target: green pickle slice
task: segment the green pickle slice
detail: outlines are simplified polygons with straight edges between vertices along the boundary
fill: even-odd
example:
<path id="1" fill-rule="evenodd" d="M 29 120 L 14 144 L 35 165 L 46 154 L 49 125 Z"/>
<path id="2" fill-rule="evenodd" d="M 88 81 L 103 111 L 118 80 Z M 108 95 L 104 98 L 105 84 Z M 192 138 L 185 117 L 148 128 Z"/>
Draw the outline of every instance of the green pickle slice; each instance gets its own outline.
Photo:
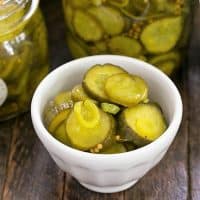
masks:
<path id="1" fill-rule="evenodd" d="M 142 50 L 142 47 L 138 41 L 132 38 L 125 36 L 116 36 L 112 38 L 108 41 L 108 46 L 111 53 L 115 54 L 124 55 L 132 57 L 138 57 Z"/>
<path id="2" fill-rule="evenodd" d="M 98 109 L 98 115 L 100 116 L 94 119 L 99 119 L 97 122 L 93 123 L 91 127 L 85 126 L 86 123 L 81 123 L 83 122 L 79 120 L 81 119 L 77 117 L 77 112 L 78 111 L 73 109 L 69 116 L 67 120 L 66 127 L 66 131 L 71 144 L 75 148 L 82 150 L 88 150 L 94 147 L 99 144 L 102 144 L 105 139 L 106 139 L 110 132 L 112 127 L 112 123 L 109 115 L 103 112 L 97 107 L 95 108 Z M 84 117 L 89 119 L 92 116 L 87 116 L 85 113 Z M 88 113 L 87 108 L 86 106 L 84 109 L 86 113 Z M 91 113 L 93 117 L 97 117 L 92 114 L 95 114 L 96 112 L 97 111 Z M 76 105 L 81 102 L 76 102 L 74 108 L 76 109 Z M 89 125 L 89 121 L 88 119 L 87 125 Z M 82 107 L 85 104 L 81 104 Z M 97 106 L 94 103 L 93 106 Z"/>
<path id="3" fill-rule="evenodd" d="M 88 13 L 85 12 L 81 10 L 76 10 L 74 14 L 73 21 L 73 25 L 76 32 L 79 37 L 86 41 L 96 41 L 100 40 L 103 36 L 104 33 L 102 28 L 100 24 L 99 24 L 97 20 L 95 20 L 93 16 Z"/>
<path id="4" fill-rule="evenodd" d="M 89 7 L 87 6 L 91 5 L 91 0 L 67 0 L 69 1 L 64 0 L 66 1 L 66 4 L 70 4 L 74 7 L 81 8 Z"/>
<path id="5" fill-rule="evenodd" d="M 149 61 L 149 63 L 153 64 L 154 65 L 160 69 L 161 70 L 168 75 L 171 75 L 174 70 L 179 66 L 181 60 L 181 56 L 179 52 L 177 51 L 171 51 L 171 52 L 152 57 Z"/>
<path id="6" fill-rule="evenodd" d="M 111 7 L 102 6 L 98 7 L 90 7 L 88 10 L 88 11 L 94 18 L 98 19 L 98 20 L 102 26 L 105 32 L 109 35 L 115 35 L 119 34 L 123 31 L 125 23 L 124 22 L 123 16 L 120 13 L 120 12 L 113 8 Z"/>
<path id="7" fill-rule="evenodd" d="M 100 152 L 100 153 L 105 154 L 112 154 L 123 153 L 127 151 L 124 145 L 120 143 L 115 143 L 113 144 L 109 147 Z"/>
<path id="8" fill-rule="evenodd" d="M 120 105 L 127 107 L 133 106 L 148 99 L 148 87 L 145 81 L 141 78 L 135 75 L 131 75 L 127 73 L 119 73 L 121 74 L 116 74 L 111 76 L 106 80 L 105 85 L 105 91 L 106 93 L 109 98 L 109 100 Z"/>
<path id="9" fill-rule="evenodd" d="M 17 55 L 13 55 L 15 56 L 12 56 L 1 61 L 0 62 L 0 77 L 4 79 L 5 80 L 12 80 L 12 77 L 14 73 L 13 72 L 15 71 L 15 67 L 18 66 L 22 65 L 21 64 L 20 62 L 21 62 L 19 57 Z"/>
<path id="10" fill-rule="evenodd" d="M 53 135 L 54 137 L 64 144 L 68 145 L 69 146 L 70 146 L 70 142 L 67 136 L 66 129 L 66 121 L 65 121 L 63 122 L 62 122 L 54 132 Z"/>
<path id="11" fill-rule="evenodd" d="M 177 16 L 179 17 L 170 17 L 157 20 L 150 24 L 145 27 L 142 32 L 140 38 L 147 51 L 154 54 L 164 53 L 169 51 L 175 47 L 181 35 L 183 27 L 183 21 L 181 16 Z"/>
<path id="12" fill-rule="evenodd" d="M 163 114 L 161 110 L 156 104 L 149 103 L 147 104 L 139 104 L 133 107 L 125 109 L 122 113 L 119 120 L 120 120 L 120 132 L 124 137 L 128 139 L 132 139 L 135 144 L 139 146 L 142 146 L 151 142 L 155 140 L 163 134 L 167 127 Z"/>
<path id="13" fill-rule="evenodd" d="M 78 84 L 80 85 L 77 85 L 72 89 L 71 94 L 73 101 L 83 101 L 89 99 L 91 99 L 87 94 L 82 86 L 82 84 Z"/>
<path id="14" fill-rule="evenodd" d="M 106 64 L 102 65 L 96 65 L 89 69 L 84 76 L 83 82 L 83 86 L 86 92 L 95 99 L 100 101 L 104 101 L 109 100 L 108 97 L 105 92 L 104 89 L 105 82 L 108 77 L 114 74 L 122 73 L 126 72 L 123 69 L 117 66 L 109 64 Z"/>
<path id="15" fill-rule="evenodd" d="M 81 47 L 82 42 L 76 39 L 72 35 L 68 34 L 67 36 L 67 40 L 68 48 L 69 48 L 71 53 L 74 58 L 78 58 L 88 56 L 88 54 L 86 50 L 84 50 L 86 49 L 82 47 L 83 45 Z"/>
<path id="16" fill-rule="evenodd" d="M 88 46 L 88 49 L 91 55 L 98 54 L 106 54 L 108 51 L 107 45 L 105 41 L 98 41 L 100 42 L 96 42 L 90 46 Z"/>
<path id="17" fill-rule="evenodd" d="M 20 80 L 15 80 L 19 82 L 16 85 L 16 82 L 12 82 L 14 83 L 8 85 L 8 92 L 9 96 L 17 96 L 23 93 L 24 89 L 27 87 L 30 75 L 30 70 L 26 70 L 21 76 L 19 79 Z"/>
<path id="18" fill-rule="evenodd" d="M 54 100 L 49 101 L 45 108 L 44 115 L 44 122 L 46 125 L 49 132 L 53 133 L 57 128 L 68 116 L 70 112 L 73 105 L 73 103 L 71 99 L 71 93 L 69 92 L 61 92 L 63 93 L 59 93 L 54 99 Z"/>

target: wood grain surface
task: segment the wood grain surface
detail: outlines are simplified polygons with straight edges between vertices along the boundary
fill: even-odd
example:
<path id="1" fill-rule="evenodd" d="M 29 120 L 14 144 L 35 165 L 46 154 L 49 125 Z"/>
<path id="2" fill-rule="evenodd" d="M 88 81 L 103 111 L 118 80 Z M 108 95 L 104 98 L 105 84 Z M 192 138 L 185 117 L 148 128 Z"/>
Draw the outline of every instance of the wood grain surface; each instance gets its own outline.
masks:
<path id="1" fill-rule="evenodd" d="M 19 117 L 0 124 L 0 200 L 191 200 L 200 200 L 200 27 L 200 8 L 196 8 L 194 22 L 194 29 L 188 55 L 188 62 L 178 76 L 176 82 L 182 96 L 184 105 L 184 114 L 182 124 L 175 140 L 163 160 L 153 169 L 138 182 L 135 186 L 124 192 L 112 194 L 103 194 L 92 192 L 84 188 L 73 178 L 59 169 L 50 157 L 47 152 L 38 139 L 33 129 L 29 112 Z M 49 34 L 50 61 L 52 65 L 52 69 L 72 59 L 66 47 L 65 36 L 65 27 L 60 0 L 42 0 L 41 5 L 45 18 Z"/>

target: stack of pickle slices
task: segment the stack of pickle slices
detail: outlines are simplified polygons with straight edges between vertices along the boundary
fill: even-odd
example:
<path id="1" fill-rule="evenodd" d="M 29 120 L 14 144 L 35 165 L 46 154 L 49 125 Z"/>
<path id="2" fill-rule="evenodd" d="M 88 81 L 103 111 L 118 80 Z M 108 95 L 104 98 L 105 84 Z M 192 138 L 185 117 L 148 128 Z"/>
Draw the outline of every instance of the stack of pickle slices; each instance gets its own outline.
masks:
<path id="1" fill-rule="evenodd" d="M 150 143 L 158 138 L 166 130 L 167 126 L 166 121 L 158 104 L 149 102 L 148 95 L 148 84 L 140 77 L 129 73 L 122 68 L 111 64 L 106 64 L 104 65 L 96 65 L 90 68 L 85 74 L 81 85 L 77 85 L 70 91 L 64 91 L 55 96 L 56 97 L 48 102 L 44 110 L 44 123 L 48 131 L 58 140 L 67 145 L 76 149 L 93 153 L 111 154 L 116 153 L 121 153 L 133 150 Z"/>

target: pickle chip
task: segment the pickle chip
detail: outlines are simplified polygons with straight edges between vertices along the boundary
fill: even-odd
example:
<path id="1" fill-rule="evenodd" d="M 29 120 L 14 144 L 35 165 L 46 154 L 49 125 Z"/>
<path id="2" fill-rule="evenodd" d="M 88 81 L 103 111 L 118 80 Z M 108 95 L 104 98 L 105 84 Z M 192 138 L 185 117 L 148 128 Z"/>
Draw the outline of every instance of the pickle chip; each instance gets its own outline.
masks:
<path id="1" fill-rule="evenodd" d="M 148 96 L 148 87 L 145 81 L 141 78 L 137 76 L 128 74 L 126 73 L 119 73 L 121 74 L 116 74 L 111 76 L 106 80 L 105 85 L 105 91 L 110 101 L 118 104 L 127 107 L 135 106 L 137 104 L 146 100 L 147 100 Z"/>
<path id="2" fill-rule="evenodd" d="M 125 24 L 124 21 L 123 16 L 115 9 L 111 7 L 101 6 L 99 7 L 91 7 L 88 11 L 94 18 L 98 19 L 98 20 L 107 34 L 110 35 L 115 35 L 120 34 L 123 30 Z"/>
<path id="3" fill-rule="evenodd" d="M 108 43 L 109 50 L 114 54 L 124 55 L 132 57 L 136 57 L 141 53 L 142 47 L 138 41 L 132 38 L 125 36 L 114 36 L 116 37 L 111 38 Z"/>
<path id="4" fill-rule="evenodd" d="M 72 5 L 74 7 L 80 8 L 84 8 L 90 5 L 91 4 L 91 0 L 70 0 L 68 1 L 64 0 L 66 1 L 66 5 L 67 3 Z"/>
<path id="5" fill-rule="evenodd" d="M 66 128 L 66 123 L 64 120 L 63 124 L 62 122 L 60 126 L 59 124 L 59 127 L 54 131 L 53 135 L 56 139 L 65 144 L 69 146 L 70 146 L 70 142 L 67 136 L 66 130 L 65 126 Z"/>
<path id="6" fill-rule="evenodd" d="M 99 144 L 102 144 L 105 139 L 107 138 L 110 133 L 112 126 L 112 124 L 109 115 L 105 113 L 99 109 L 100 119 L 98 123 L 92 128 L 88 128 L 86 127 L 81 123 L 79 121 L 75 112 L 73 110 L 70 114 L 67 120 L 66 127 L 66 129 L 67 135 L 73 147 L 82 150 L 89 150 L 89 149 L 94 147 Z"/>
<path id="7" fill-rule="evenodd" d="M 82 47 L 79 41 L 75 40 L 75 38 L 69 34 L 67 36 L 67 40 L 68 48 L 69 48 L 71 53 L 74 58 L 78 58 L 87 56 L 88 54 L 86 50 Z"/>
<path id="8" fill-rule="evenodd" d="M 126 149 L 124 145 L 119 143 L 115 143 L 113 144 L 109 147 L 102 151 L 100 152 L 103 154 L 113 154 L 122 153 L 126 152 Z"/>
<path id="9" fill-rule="evenodd" d="M 161 70 L 168 75 L 171 75 L 174 70 L 179 66 L 180 62 L 181 55 L 180 54 L 178 51 L 171 51 L 171 52 L 152 57 L 149 61 L 149 63 L 153 64 L 154 65 L 160 69 Z"/>
<path id="10" fill-rule="evenodd" d="M 138 146 L 142 146 L 151 142 L 155 140 L 163 134 L 167 127 L 166 121 L 161 110 L 157 105 L 152 103 L 147 103 L 149 104 L 139 104 L 133 107 L 125 109 L 121 114 L 120 117 L 120 133 L 127 138 L 131 139 L 132 137 L 132 141 Z"/>
<path id="11" fill-rule="evenodd" d="M 140 38 L 147 51 L 154 54 L 164 53 L 169 51 L 176 46 L 177 42 L 179 39 L 181 35 L 183 27 L 183 24 L 182 17 L 178 16 L 179 17 L 174 17 L 164 18 L 156 21 L 146 26 L 142 32 Z"/>
<path id="12" fill-rule="evenodd" d="M 73 21 L 73 25 L 78 36 L 82 38 L 83 40 L 88 41 L 96 41 L 100 40 L 103 36 L 104 33 L 102 28 L 101 26 L 95 18 L 88 13 L 85 12 L 79 9 L 75 11 Z"/>

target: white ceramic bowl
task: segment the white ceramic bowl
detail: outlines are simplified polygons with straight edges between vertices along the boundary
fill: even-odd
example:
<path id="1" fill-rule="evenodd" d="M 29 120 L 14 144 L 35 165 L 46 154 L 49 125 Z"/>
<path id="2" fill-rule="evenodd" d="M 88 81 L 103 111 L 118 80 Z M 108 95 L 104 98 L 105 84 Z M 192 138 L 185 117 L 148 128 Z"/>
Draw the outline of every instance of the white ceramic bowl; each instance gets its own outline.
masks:
<path id="1" fill-rule="evenodd" d="M 61 169 L 69 174 L 79 181 L 80 184 L 89 189 L 97 192 L 110 193 L 121 191 L 126 189 L 132 186 L 161 160 L 167 151 L 177 132 L 182 118 L 182 103 L 180 95 L 176 87 L 173 83 L 164 73 L 147 63 L 132 58 L 120 56 L 108 55 L 103 55 L 101 56 L 94 56 L 78 59 L 65 64 L 51 72 L 40 84 L 34 94 L 31 107 L 31 112 L 33 124 L 36 132 L 41 141 L 46 148 L 53 159 Z M 86 153 L 66 146 L 55 139 L 45 128 L 43 124 L 42 115 L 44 107 L 48 100 L 52 99 L 56 94 L 63 90 L 69 90 L 76 84 L 81 83 L 83 76 L 87 69 L 96 64 L 103 64 L 106 63 L 110 63 L 121 66 L 129 72 L 143 77 L 147 82 L 150 88 L 150 98 L 160 104 L 168 121 L 169 126 L 165 133 L 155 141 L 150 144 L 136 150 L 125 153 L 109 155 Z"/>

